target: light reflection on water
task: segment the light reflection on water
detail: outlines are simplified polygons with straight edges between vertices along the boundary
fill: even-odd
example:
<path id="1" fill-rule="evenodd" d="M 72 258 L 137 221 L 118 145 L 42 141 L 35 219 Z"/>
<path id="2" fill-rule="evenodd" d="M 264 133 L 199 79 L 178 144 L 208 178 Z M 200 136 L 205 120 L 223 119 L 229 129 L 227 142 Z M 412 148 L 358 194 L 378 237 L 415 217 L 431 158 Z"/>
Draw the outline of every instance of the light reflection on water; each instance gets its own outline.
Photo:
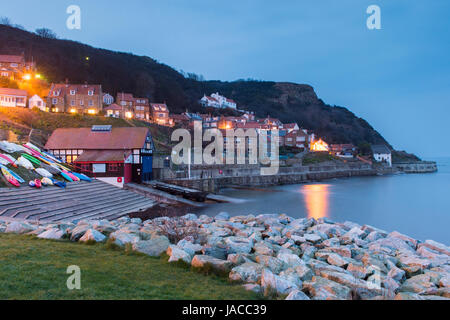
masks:
<path id="1" fill-rule="evenodd" d="M 314 218 L 316 219 L 330 216 L 329 215 L 329 203 L 330 185 L 326 184 L 311 184 L 302 186 L 300 191 L 303 195 L 307 210 L 308 218 Z"/>

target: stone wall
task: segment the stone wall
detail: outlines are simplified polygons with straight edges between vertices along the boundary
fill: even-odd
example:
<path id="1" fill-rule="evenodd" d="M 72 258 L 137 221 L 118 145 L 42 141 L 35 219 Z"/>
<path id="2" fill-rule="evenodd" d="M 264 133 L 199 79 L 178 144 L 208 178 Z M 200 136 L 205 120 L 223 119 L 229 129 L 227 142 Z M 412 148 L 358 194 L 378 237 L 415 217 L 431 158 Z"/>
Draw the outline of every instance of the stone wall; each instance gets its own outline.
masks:
<path id="1" fill-rule="evenodd" d="M 397 163 L 393 165 L 398 171 L 406 173 L 430 173 L 435 172 L 438 170 L 436 162 L 429 162 L 421 161 L 423 162 L 405 163 Z"/>

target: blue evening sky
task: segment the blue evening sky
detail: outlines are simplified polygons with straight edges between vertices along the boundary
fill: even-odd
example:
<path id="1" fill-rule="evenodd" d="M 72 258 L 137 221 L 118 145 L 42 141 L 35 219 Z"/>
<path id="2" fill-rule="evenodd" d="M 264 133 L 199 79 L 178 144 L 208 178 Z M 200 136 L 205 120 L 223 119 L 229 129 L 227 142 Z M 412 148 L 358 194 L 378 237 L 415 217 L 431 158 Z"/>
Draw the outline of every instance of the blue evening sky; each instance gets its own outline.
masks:
<path id="1" fill-rule="evenodd" d="M 405 149 L 424 157 L 450 156 L 450 136 L 448 132 L 450 117 L 450 1 L 446 0 L 320 0 L 284 0 L 276 1 L 254 0 L 145 0 L 112 1 L 100 0 L 90 1 L 72 0 L 22 1 L 3 0 L 0 5 L 0 16 L 6 16 L 30 30 L 45 26 L 55 31 L 60 38 L 72 39 L 98 47 L 149 56 L 175 68 L 204 75 L 206 79 L 233 80 L 244 78 L 305 83 L 312 85 L 318 94 L 327 104 L 344 106 L 367 120 L 398 149 Z M 368 30 L 366 26 L 366 8 L 373 4 L 381 7 L 382 30 Z M 81 7 L 81 30 L 66 29 L 66 8 L 73 3 Z"/>

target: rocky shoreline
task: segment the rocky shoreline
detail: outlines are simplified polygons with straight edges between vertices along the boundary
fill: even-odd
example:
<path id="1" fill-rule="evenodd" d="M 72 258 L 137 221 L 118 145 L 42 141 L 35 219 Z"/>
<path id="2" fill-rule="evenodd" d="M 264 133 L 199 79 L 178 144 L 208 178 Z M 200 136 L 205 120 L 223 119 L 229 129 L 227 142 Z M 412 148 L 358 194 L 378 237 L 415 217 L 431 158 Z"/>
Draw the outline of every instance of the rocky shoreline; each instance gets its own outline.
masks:
<path id="1" fill-rule="evenodd" d="M 226 212 L 213 217 L 188 214 L 182 217 L 161 217 L 145 221 L 138 218 L 123 217 L 114 221 L 103 220 L 40 224 L 23 221 L 0 221 L 0 233 L 10 233 L 34 235 L 43 239 L 67 239 L 80 242 L 105 242 L 156 257 L 167 253 L 169 263 L 180 262 L 209 273 L 216 273 L 227 277 L 233 282 L 241 283 L 247 290 L 251 290 L 270 298 L 293 300 L 336 300 L 365 299 L 425 300 L 450 299 L 450 247 L 432 240 L 420 241 L 394 231 L 389 233 L 367 225 L 361 226 L 352 222 L 337 223 L 326 219 L 295 219 L 286 215 L 251 215 L 231 217 Z"/>

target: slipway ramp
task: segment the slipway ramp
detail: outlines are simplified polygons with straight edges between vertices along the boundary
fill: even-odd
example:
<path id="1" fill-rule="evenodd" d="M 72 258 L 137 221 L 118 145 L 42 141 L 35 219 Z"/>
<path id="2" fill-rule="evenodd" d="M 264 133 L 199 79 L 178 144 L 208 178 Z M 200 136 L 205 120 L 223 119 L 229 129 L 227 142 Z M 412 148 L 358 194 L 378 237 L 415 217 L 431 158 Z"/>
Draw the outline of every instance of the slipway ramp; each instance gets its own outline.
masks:
<path id="1" fill-rule="evenodd" d="M 148 209 L 154 206 L 156 202 L 142 195 L 126 190 L 121 189 L 106 183 L 99 180 L 94 180 L 91 182 L 82 182 L 68 183 L 67 188 L 63 189 L 55 187 L 44 187 L 40 189 L 32 189 L 25 186 L 16 189 L 8 188 L 0 188 L 0 218 L 5 220 L 14 219 L 49 222 L 76 221 L 83 219 L 104 219 L 113 220 L 130 213 L 137 212 Z"/>

